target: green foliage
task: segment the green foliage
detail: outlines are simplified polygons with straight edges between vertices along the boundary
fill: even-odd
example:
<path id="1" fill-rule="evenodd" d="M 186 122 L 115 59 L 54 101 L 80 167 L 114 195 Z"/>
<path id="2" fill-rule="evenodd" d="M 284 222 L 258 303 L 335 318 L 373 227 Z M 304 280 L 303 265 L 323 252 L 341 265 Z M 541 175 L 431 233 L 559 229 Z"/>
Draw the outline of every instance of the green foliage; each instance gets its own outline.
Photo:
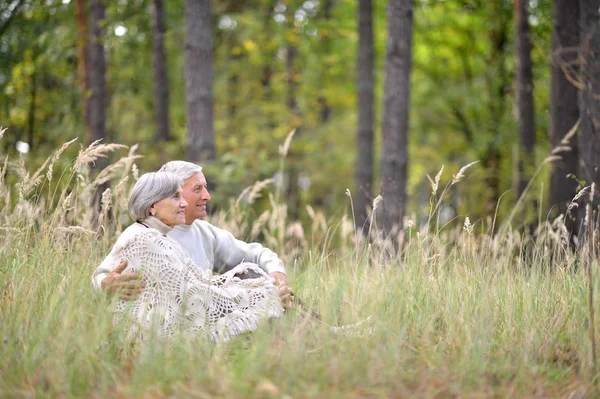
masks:
<path id="1" fill-rule="evenodd" d="M 279 170 L 278 146 L 292 128 L 299 128 L 286 166 L 299 170 L 305 184 L 301 190 L 301 208 L 309 204 L 330 213 L 345 201 L 345 188 L 354 189 L 354 166 L 356 155 L 356 52 L 358 43 L 355 0 L 333 0 L 330 20 L 324 16 L 326 2 L 255 0 L 251 2 L 213 2 L 215 41 L 215 130 L 218 159 L 213 165 L 205 165 L 215 188 L 214 204 L 227 207 L 227 197 L 235 196 L 254 181 L 274 176 Z M 456 192 L 449 198 L 460 214 L 467 212 L 474 218 L 482 218 L 494 212 L 496 196 L 511 190 L 515 160 L 513 156 L 518 133 L 514 115 L 514 33 L 511 4 L 504 1 L 415 1 L 414 35 L 410 125 L 409 212 L 423 216 L 427 201 L 425 174 L 433 175 L 442 163 L 452 172 L 473 160 L 483 161 L 470 180 L 470 193 Z M 13 157 L 15 141 L 34 141 L 29 157 L 41 164 L 48 151 L 68 139 L 84 134 L 77 69 L 74 2 L 47 0 L 45 5 L 26 1 L 0 39 L 0 122 L 9 127 L 3 151 Z M 186 142 L 184 64 L 184 0 L 165 1 L 167 31 L 165 37 L 170 87 L 170 110 L 173 139 L 156 152 L 150 12 L 150 0 L 128 0 L 107 3 L 106 38 L 109 96 L 107 141 L 139 146 L 141 171 L 156 169 L 164 160 L 184 158 Z M 549 1 L 530 2 L 534 66 L 538 164 L 547 152 L 551 5 Z M 384 1 L 374 3 L 376 102 L 376 176 L 377 180 L 386 16 Z M 295 74 L 297 113 L 288 108 L 289 93 L 286 45 L 296 46 Z M 500 220 L 515 200 L 510 192 L 500 204 Z M 485 160 L 496 150 L 501 158 L 495 171 Z M 491 191 L 489 177 L 494 172 L 499 179 L 497 191 Z M 546 178 L 544 171 L 531 191 L 539 193 Z M 32 87 L 36 87 L 35 108 L 32 112 Z M 116 27 L 127 29 L 122 36 L 116 36 Z M 324 106 L 330 113 L 329 119 L 323 120 Z"/>

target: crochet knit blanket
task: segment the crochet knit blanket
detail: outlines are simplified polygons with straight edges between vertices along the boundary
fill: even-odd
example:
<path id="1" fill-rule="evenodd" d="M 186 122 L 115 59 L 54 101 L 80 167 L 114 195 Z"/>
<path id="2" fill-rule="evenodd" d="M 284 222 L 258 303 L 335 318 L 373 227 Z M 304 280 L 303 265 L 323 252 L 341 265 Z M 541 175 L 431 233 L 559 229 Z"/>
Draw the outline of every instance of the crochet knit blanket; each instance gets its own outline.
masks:
<path id="1" fill-rule="evenodd" d="M 266 273 L 255 264 L 243 263 L 222 275 L 213 276 L 211 271 L 200 269 L 185 253 L 183 249 L 176 241 L 163 235 L 158 230 L 148 229 L 123 242 L 115 244 L 115 259 L 128 260 L 128 265 L 123 273 L 141 273 L 144 292 L 134 301 L 118 301 L 114 309 L 114 323 L 121 323 L 126 316 L 128 323 L 128 337 L 136 341 L 143 340 L 144 336 L 151 331 L 167 336 L 178 334 L 190 335 L 206 334 L 215 341 L 225 341 L 243 332 L 255 330 L 262 319 L 281 316 L 283 312 L 276 288 Z"/>

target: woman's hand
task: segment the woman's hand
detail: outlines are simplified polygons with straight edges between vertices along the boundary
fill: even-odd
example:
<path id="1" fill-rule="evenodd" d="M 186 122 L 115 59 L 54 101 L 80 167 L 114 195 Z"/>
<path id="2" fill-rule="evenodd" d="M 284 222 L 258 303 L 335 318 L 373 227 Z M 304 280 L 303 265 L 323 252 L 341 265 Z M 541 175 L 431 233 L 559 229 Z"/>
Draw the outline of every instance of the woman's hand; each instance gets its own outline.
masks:
<path id="1" fill-rule="evenodd" d="M 141 276 L 136 273 L 121 274 L 127 266 L 127 261 L 123 261 L 104 278 L 101 282 L 101 289 L 109 296 L 116 296 L 120 299 L 129 301 L 135 300 L 142 292 L 144 287 L 141 281 Z"/>
<path id="2" fill-rule="evenodd" d="M 288 280 L 286 274 L 279 272 L 274 272 L 269 274 L 273 279 L 273 283 L 278 289 L 279 296 L 283 309 L 291 308 L 293 305 L 293 291 L 289 285 Z"/>

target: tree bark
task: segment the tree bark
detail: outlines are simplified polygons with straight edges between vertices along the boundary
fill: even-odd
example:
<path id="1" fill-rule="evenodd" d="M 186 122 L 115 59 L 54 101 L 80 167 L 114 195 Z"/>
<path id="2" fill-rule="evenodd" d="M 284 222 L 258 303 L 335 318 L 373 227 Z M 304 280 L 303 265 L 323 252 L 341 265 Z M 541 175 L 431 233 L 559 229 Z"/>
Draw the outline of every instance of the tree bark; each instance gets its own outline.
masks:
<path id="1" fill-rule="evenodd" d="M 550 139 L 552 147 L 560 146 L 561 141 L 576 124 L 579 117 L 578 89 L 567 77 L 566 73 L 575 78 L 579 75 L 577 62 L 577 51 L 579 44 L 579 1 L 565 0 L 553 0 L 552 59 L 550 93 Z M 568 230 L 571 234 L 575 234 L 577 226 L 577 216 L 575 212 L 567 216 L 567 206 L 576 194 L 577 182 L 575 176 L 577 172 L 578 146 L 577 137 L 573 136 L 567 143 L 571 150 L 559 153 L 562 159 L 554 163 L 550 178 L 549 201 L 552 216 L 565 215 L 565 223 Z"/>
<path id="2" fill-rule="evenodd" d="M 156 141 L 161 142 L 170 140 L 169 95 L 169 84 L 166 59 L 164 44 L 165 26 L 164 5 L 162 0 L 154 0 L 153 4 L 152 13 L 153 45 L 154 75 L 155 107 L 157 128 Z"/>
<path id="3" fill-rule="evenodd" d="M 272 64 L 275 59 L 277 50 L 277 46 L 267 44 L 266 46 L 263 66 L 260 80 L 266 97 L 269 101 L 271 97 L 271 81 L 273 73 L 273 69 Z M 266 11 L 264 11 L 263 26 L 263 30 L 264 42 L 267 43 L 272 40 L 273 32 L 272 25 L 273 27 L 273 20 L 274 10 L 279 0 L 267 0 Z"/>
<path id="4" fill-rule="evenodd" d="M 388 35 L 386 49 L 386 72 L 384 88 L 384 103 L 382 132 L 383 138 L 383 143 L 381 163 L 381 172 L 382 176 L 381 191 L 383 198 L 379 220 L 380 220 L 385 234 L 389 235 L 397 233 L 402 226 L 402 219 L 405 213 L 408 154 L 407 148 L 408 144 L 409 111 L 410 89 L 410 77 L 412 58 L 412 46 L 413 0 L 389 0 L 387 8 L 388 22 Z"/>
<path id="5" fill-rule="evenodd" d="M 106 65 L 104 47 L 104 38 L 105 6 L 103 0 L 90 0 L 90 29 L 89 58 L 89 80 L 90 96 L 88 100 L 88 106 L 90 129 L 90 143 L 101 139 L 105 139 L 106 135 L 106 117 L 107 97 L 106 74 Z M 100 205 L 101 195 L 107 187 L 107 183 L 98 187 L 95 192 L 92 201 L 92 205 L 97 215 L 100 210 Z M 107 165 L 106 159 L 100 159 L 95 165 L 95 169 L 100 170 Z"/>
<path id="6" fill-rule="evenodd" d="M 516 27 L 516 87 L 516 101 L 518 113 L 519 132 L 520 142 L 519 158 L 517 176 L 517 199 L 522 195 L 528 182 L 531 177 L 535 163 L 534 151 L 535 139 L 535 111 L 533 95 L 533 77 L 531 57 L 531 45 L 530 30 L 528 20 L 527 0 L 514 0 L 514 16 Z"/>
<path id="7" fill-rule="evenodd" d="M 31 77 L 30 100 L 29 104 L 28 119 L 28 127 L 27 125 L 28 133 L 28 137 L 27 141 L 30 146 L 30 148 L 34 148 L 35 126 L 35 118 L 37 102 L 37 66 L 34 60 L 34 68 Z"/>
<path id="8" fill-rule="evenodd" d="M 489 116 L 488 130 L 491 140 L 488 144 L 482 160 L 482 164 L 486 171 L 486 185 L 490 192 L 487 205 L 487 214 L 493 214 L 499 202 L 502 191 L 501 166 L 504 158 L 498 138 L 500 137 L 500 127 L 506 113 L 506 106 L 507 88 L 511 85 L 506 66 L 506 46 L 508 42 L 508 34 L 512 14 L 507 12 L 508 8 L 503 0 L 487 1 L 490 15 L 495 15 L 493 25 L 489 31 L 489 37 L 491 48 L 488 60 L 490 67 L 488 76 L 489 102 L 488 100 Z"/>
<path id="9" fill-rule="evenodd" d="M 373 11 L 372 0 L 359 0 L 358 16 L 359 24 L 359 44 L 357 64 L 358 117 L 357 144 L 356 150 L 357 154 L 356 169 L 355 218 L 356 228 L 366 233 L 365 227 L 368 219 L 368 209 L 372 200 L 373 160 L 374 90 L 374 76 L 373 72 L 374 54 L 373 19 Z"/>
<path id="10" fill-rule="evenodd" d="M 287 104 L 291 119 L 291 126 L 296 129 L 295 137 L 298 137 L 300 133 L 300 114 L 297 103 L 296 94 L 297 85 L 295 64 L 298 50 L 295 46 L 295 40 L 289 40 L 287 45 L 286 58 L 287 90 Z M 286 199 L 288 207 L 288 215 L 292 221 L 299 217 L 299 209 L 300 205 L 299 190 L 298 186 L 300 154 L 297 154 L 295 149 L 291 148 L 288 154 L 289 161 L 288 164 L 288 182 L 286 195 Z M 294 29 L 293 25 L 288 29 Z"/>
<path id="11" fill-rule="evenodd" d="M 84 142 L 88 143 L 90 140 L 90 133 L 88 107 L 88 90 L 89 86 L 88 79 L 88 48 L 89 38 L 88 17 L 86 9 L 86 0 L 75 0 L 75 15 L 77 27 L 77 40 L 78 62 L 78 68 L 79 82 L 81 94 L 81 111 L 83 116 L 84 130 Z"/>
<path id="12" fill-rule="evenodd" d="M 324 93 L 327 82 L 327 74 L 330 69 L 330 62 L 327 61 L 328 56 L 331 52 L 331 38 L 330 27 L 329 25 L 332 19 L 332 11 L 334 4 L 334 0 L 324 0 L 324 3 L 322 13 L 325 24 L 325 31 L 322 40 L 324 59 L 320 76 L 321 80 L 320 93 L 317 100 L 320 108 L 320 119 L 321 123 L 325 124 L 331 119 L 332 109 Z"/>
<path id="13" fill-rule="evenodd" d="M 193 162 L 202 161 L 212 161 L 215 157 L 213 114 L 213 32 L 210 0 L 185 0 L 185 70 L 186 92 L 187 126 L 187 145 L 186 156 L 188 160 Z"/>
<path id="14" fill-rule="evenodd" d="M 104 49 L 104 34 L 105 6 L 102 0 L 90 0 L 90 28 L 91 34 L 89 48 L 89 72 L 90 96 L 88 100 L 90 128 L 90 142 L 105 138 L 106 134 L 106 110 L 107 98 L 106 75 L 106 65 Z"/>
<path id="15" fill-rule="evenodd" d="M 581 81 L 583 86 L 580 95 L 580 116 L 581 120 L 579 142 L 580 149 L 579 172 L 579 177 L 585 180 L 587 185 L 594 183 L 600 188 L 600 61 L 600 43 L 599 16 L 600 0 L 580 0 L 580 17 L 581 34 L 580 43 Z M 597 194 L 592 205 L 594 210 L 600 204 L 599 197 Z"/>

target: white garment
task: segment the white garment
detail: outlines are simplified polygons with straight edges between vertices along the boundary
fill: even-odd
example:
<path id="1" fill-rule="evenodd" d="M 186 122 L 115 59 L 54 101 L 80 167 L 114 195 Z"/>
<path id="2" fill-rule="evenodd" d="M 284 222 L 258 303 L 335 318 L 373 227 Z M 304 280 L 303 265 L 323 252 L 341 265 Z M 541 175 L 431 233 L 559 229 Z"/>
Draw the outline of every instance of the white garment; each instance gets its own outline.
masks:
<path id="1" fill-rule="evenodd" d="M 123 273 L 140 273 L 145 289 L 135 301 L 119 301 L 114 310 L 116 324 L 124 317 L 128 319 L 128 334 L 131 339 L 142 339 L 148 330 L 154 330 L 167 337 L 176 333 L 187 334 L 207 334 L 214 340 L 227 340 L 242 332 L 255 330 L 259 321 L 269 317 L 279 317 L 283 312 L 276 288 L 263 270 L 250 263 L 242 263 L 220 276 L 213 276 L 210 270 L 198 268 L 177 242 L 165 235 L 170 228 L 152 216 L 142 224 L 136 223 L 128 227 L 118 239 L 109 255 L 114 263 L 109 267 L 114 268 L 122 260 L 128 260 L 128 265 Z M 243 279 L 245 274 L 254 278 Z"/>
<path id="2" fill-rule="evenodd" d="M 242 262 L 254 263 L 267 273 L 279 272 L 286 273 L 283 263 L 275 253 L 258 243 L 247 243 L 237 239 L 229 232 L 214 226 L 207 222 L 201 220 L 197 220 L 190 225 L 178 225 L 166 234 L 175 240 L 181 245 L 188 256 L 202 269 L 215 271 L 221 273 L 232 269 Z M 112 256 L 112 251 L 94 272 L 93 285 L 97 291 L 101 291 L 101 282 L 106 276 L 118 263 Z M 123 231 L 120 237 L 127 238 L 129 234 L 134 234 L 137 229 L 134 224 Z"/>

